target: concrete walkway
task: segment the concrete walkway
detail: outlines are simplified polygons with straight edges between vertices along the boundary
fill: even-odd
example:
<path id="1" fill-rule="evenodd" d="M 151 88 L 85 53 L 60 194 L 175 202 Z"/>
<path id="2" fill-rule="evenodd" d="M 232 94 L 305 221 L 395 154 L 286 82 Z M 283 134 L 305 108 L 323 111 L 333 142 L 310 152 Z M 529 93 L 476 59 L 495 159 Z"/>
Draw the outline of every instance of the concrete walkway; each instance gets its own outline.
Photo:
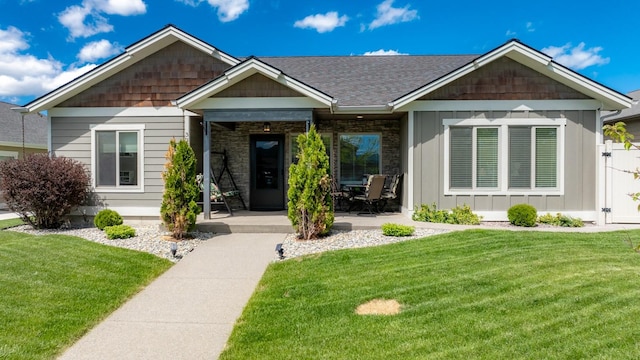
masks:
<path id="1" fill-rule="evenodd" d="M 267 266 L 275 257 L 275 245 L 284 240 L 286 234 L 228 234 L 215 236 L 197 248 L 93 329 L 63 354 L 61 359 L 216 359 L 222 351 L 237 319 L 257 285 Z"/>

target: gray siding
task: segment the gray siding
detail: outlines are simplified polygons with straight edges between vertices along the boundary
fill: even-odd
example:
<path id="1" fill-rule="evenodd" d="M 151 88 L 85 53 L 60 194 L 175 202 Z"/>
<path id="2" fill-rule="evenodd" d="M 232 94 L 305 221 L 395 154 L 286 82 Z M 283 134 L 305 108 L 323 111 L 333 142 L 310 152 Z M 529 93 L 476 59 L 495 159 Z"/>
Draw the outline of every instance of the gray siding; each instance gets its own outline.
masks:
<path id="1" fill-rule="evenodd" d="M 436 203 L 438 208 L 446 209 L 465 204 L 470 205 L 475 211 L 504 211 L 515 204 L 528 203 L 536 207 L 538 211 L 593 211 L 596 207 L 596 111 L 554 111 L 520 112 L 491 111 L 461 112 L 443 111 L 441 112 L 416 112 L 414 116 L 414 189 L 413 200 L 415 205 Z M 444 141 L 442 120 L 446 118 L 466 119 L 471 118 L 537 118 L 554 118 L 565 117 L 567 121 L 565 132 L 564 195 L 543 196 L 536 195 L 444 195 Z"/>
<path id="2" fill-rule="evenodd" d="M 183 117 L 119 117 L 115 118 L 103 117 L 56 117 L 51 119 L 52 150 L 55 155 L 73 158 L 85 164 L 90 171 L 91 166 L 91 135 L 90 126 L 102 124 L 144 124 L 144 193 L 113 193 L 96 193 L 98 201 L 94 204 L 109 207 L 160 207 L 164 185 L 161 176 L 166 160 L 165 156 L 171 138 L 179 139 L 183 137 L 184 131 Z"/>

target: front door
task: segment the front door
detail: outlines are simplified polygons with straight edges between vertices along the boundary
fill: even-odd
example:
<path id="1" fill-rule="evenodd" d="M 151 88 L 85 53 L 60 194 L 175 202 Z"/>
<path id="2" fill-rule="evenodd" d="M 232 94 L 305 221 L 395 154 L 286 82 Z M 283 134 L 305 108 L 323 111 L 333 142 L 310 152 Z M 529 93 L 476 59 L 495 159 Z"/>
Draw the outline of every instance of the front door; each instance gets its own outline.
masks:
<path id="1" fill-rule="evenodd" d="M 284 210 L 284 135 L 251 135 L 250 140 L 250 165 L 251 169 L 250 190 L 250 206 L 251 210 Z"/>

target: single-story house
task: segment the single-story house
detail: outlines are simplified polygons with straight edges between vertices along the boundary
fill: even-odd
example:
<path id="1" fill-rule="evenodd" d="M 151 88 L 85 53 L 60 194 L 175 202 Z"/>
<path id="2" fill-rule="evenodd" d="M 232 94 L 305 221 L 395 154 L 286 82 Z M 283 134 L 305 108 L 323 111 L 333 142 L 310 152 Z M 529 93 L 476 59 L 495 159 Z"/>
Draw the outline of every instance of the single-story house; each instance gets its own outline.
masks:
<path id="1" fill-rule="evenodd" d="M 250 210 L 277 210 L 286 208 L 287 167 L 294 159 L 295 137 L 314 123 L 327 144 L 333 177 L 341 184 L 361 183 L 363 174 L 402 174 L 400 209 L 409 216 L 418 205 L 435 203 L 442 210 L 465 204 L 489 220 L 506 220 L 506 209 L 517 203 L 531 203 L 541 212 L 560 212 L 595 221 L 599 215 L 597 149 L 603 141 L 600 111 L 630 108 L 631 98 L 558 64 L 550 57 L 514 39 L 481 55 L 262 57 L 237 58 L 173 26 L 169 25 L 126 48 L 123 53 L 59 88 L 23 106 L 25 112 L 49 111 L 50 149 L 56 155 L 77 158 L 90 168 L 93 188 L 104 206 L 117 210 L 125 216 L 158 217 L 163 190 L 162 171 L 170 138 L 187 138 L 199 157 L 199 169 L 208 181 L 211 168 L 218 172 L 225 158 L 242 197 Z M 205 204 L 205 219 L 210 214 Z"/>
<path id="2" fill-rule="evenodd" d="M 28 154 L 47 151 L 47 117 L 39 113 L 34 113 L 22 114 L 14 110 L 18 105 L 8 103 L 0 101 L 0 161 L 5 159 L 12 158 L 16 159 L 22 158 L 24 154 Z"/>

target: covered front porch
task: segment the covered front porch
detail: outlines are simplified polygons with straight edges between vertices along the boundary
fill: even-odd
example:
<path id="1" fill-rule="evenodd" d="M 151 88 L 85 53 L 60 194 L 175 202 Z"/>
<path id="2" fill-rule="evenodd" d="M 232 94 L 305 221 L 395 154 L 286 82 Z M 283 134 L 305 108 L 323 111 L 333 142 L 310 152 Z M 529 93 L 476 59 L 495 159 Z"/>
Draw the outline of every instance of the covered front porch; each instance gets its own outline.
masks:
<path id="1" fill-rule="evenodd" d="M 268 212 L 260 211 L 246 211 L 243 210 L 235 212 L 233 216 L 227 212 L 221 211 L 215 211 L 210 214 L 210 219 L 205 219 L 202 213 L 199 215 L 196 226 L 199 231 L 221 233 L 293 233 L 294 231 L 288 218 L 286 211 L 272 211 Z M 332 230 L 337 231 L 364 230 L 369 230 L 380 229 L 381 225 L 385 223 L 391 223 L 409 225 L 420 227 L 432 227 L 439 225 L 435 224 L 414 221 L 402 213 L 383 213 L 372 216 L 361 216 L 354 213 L 336 212 L 334 223 Z"/>

